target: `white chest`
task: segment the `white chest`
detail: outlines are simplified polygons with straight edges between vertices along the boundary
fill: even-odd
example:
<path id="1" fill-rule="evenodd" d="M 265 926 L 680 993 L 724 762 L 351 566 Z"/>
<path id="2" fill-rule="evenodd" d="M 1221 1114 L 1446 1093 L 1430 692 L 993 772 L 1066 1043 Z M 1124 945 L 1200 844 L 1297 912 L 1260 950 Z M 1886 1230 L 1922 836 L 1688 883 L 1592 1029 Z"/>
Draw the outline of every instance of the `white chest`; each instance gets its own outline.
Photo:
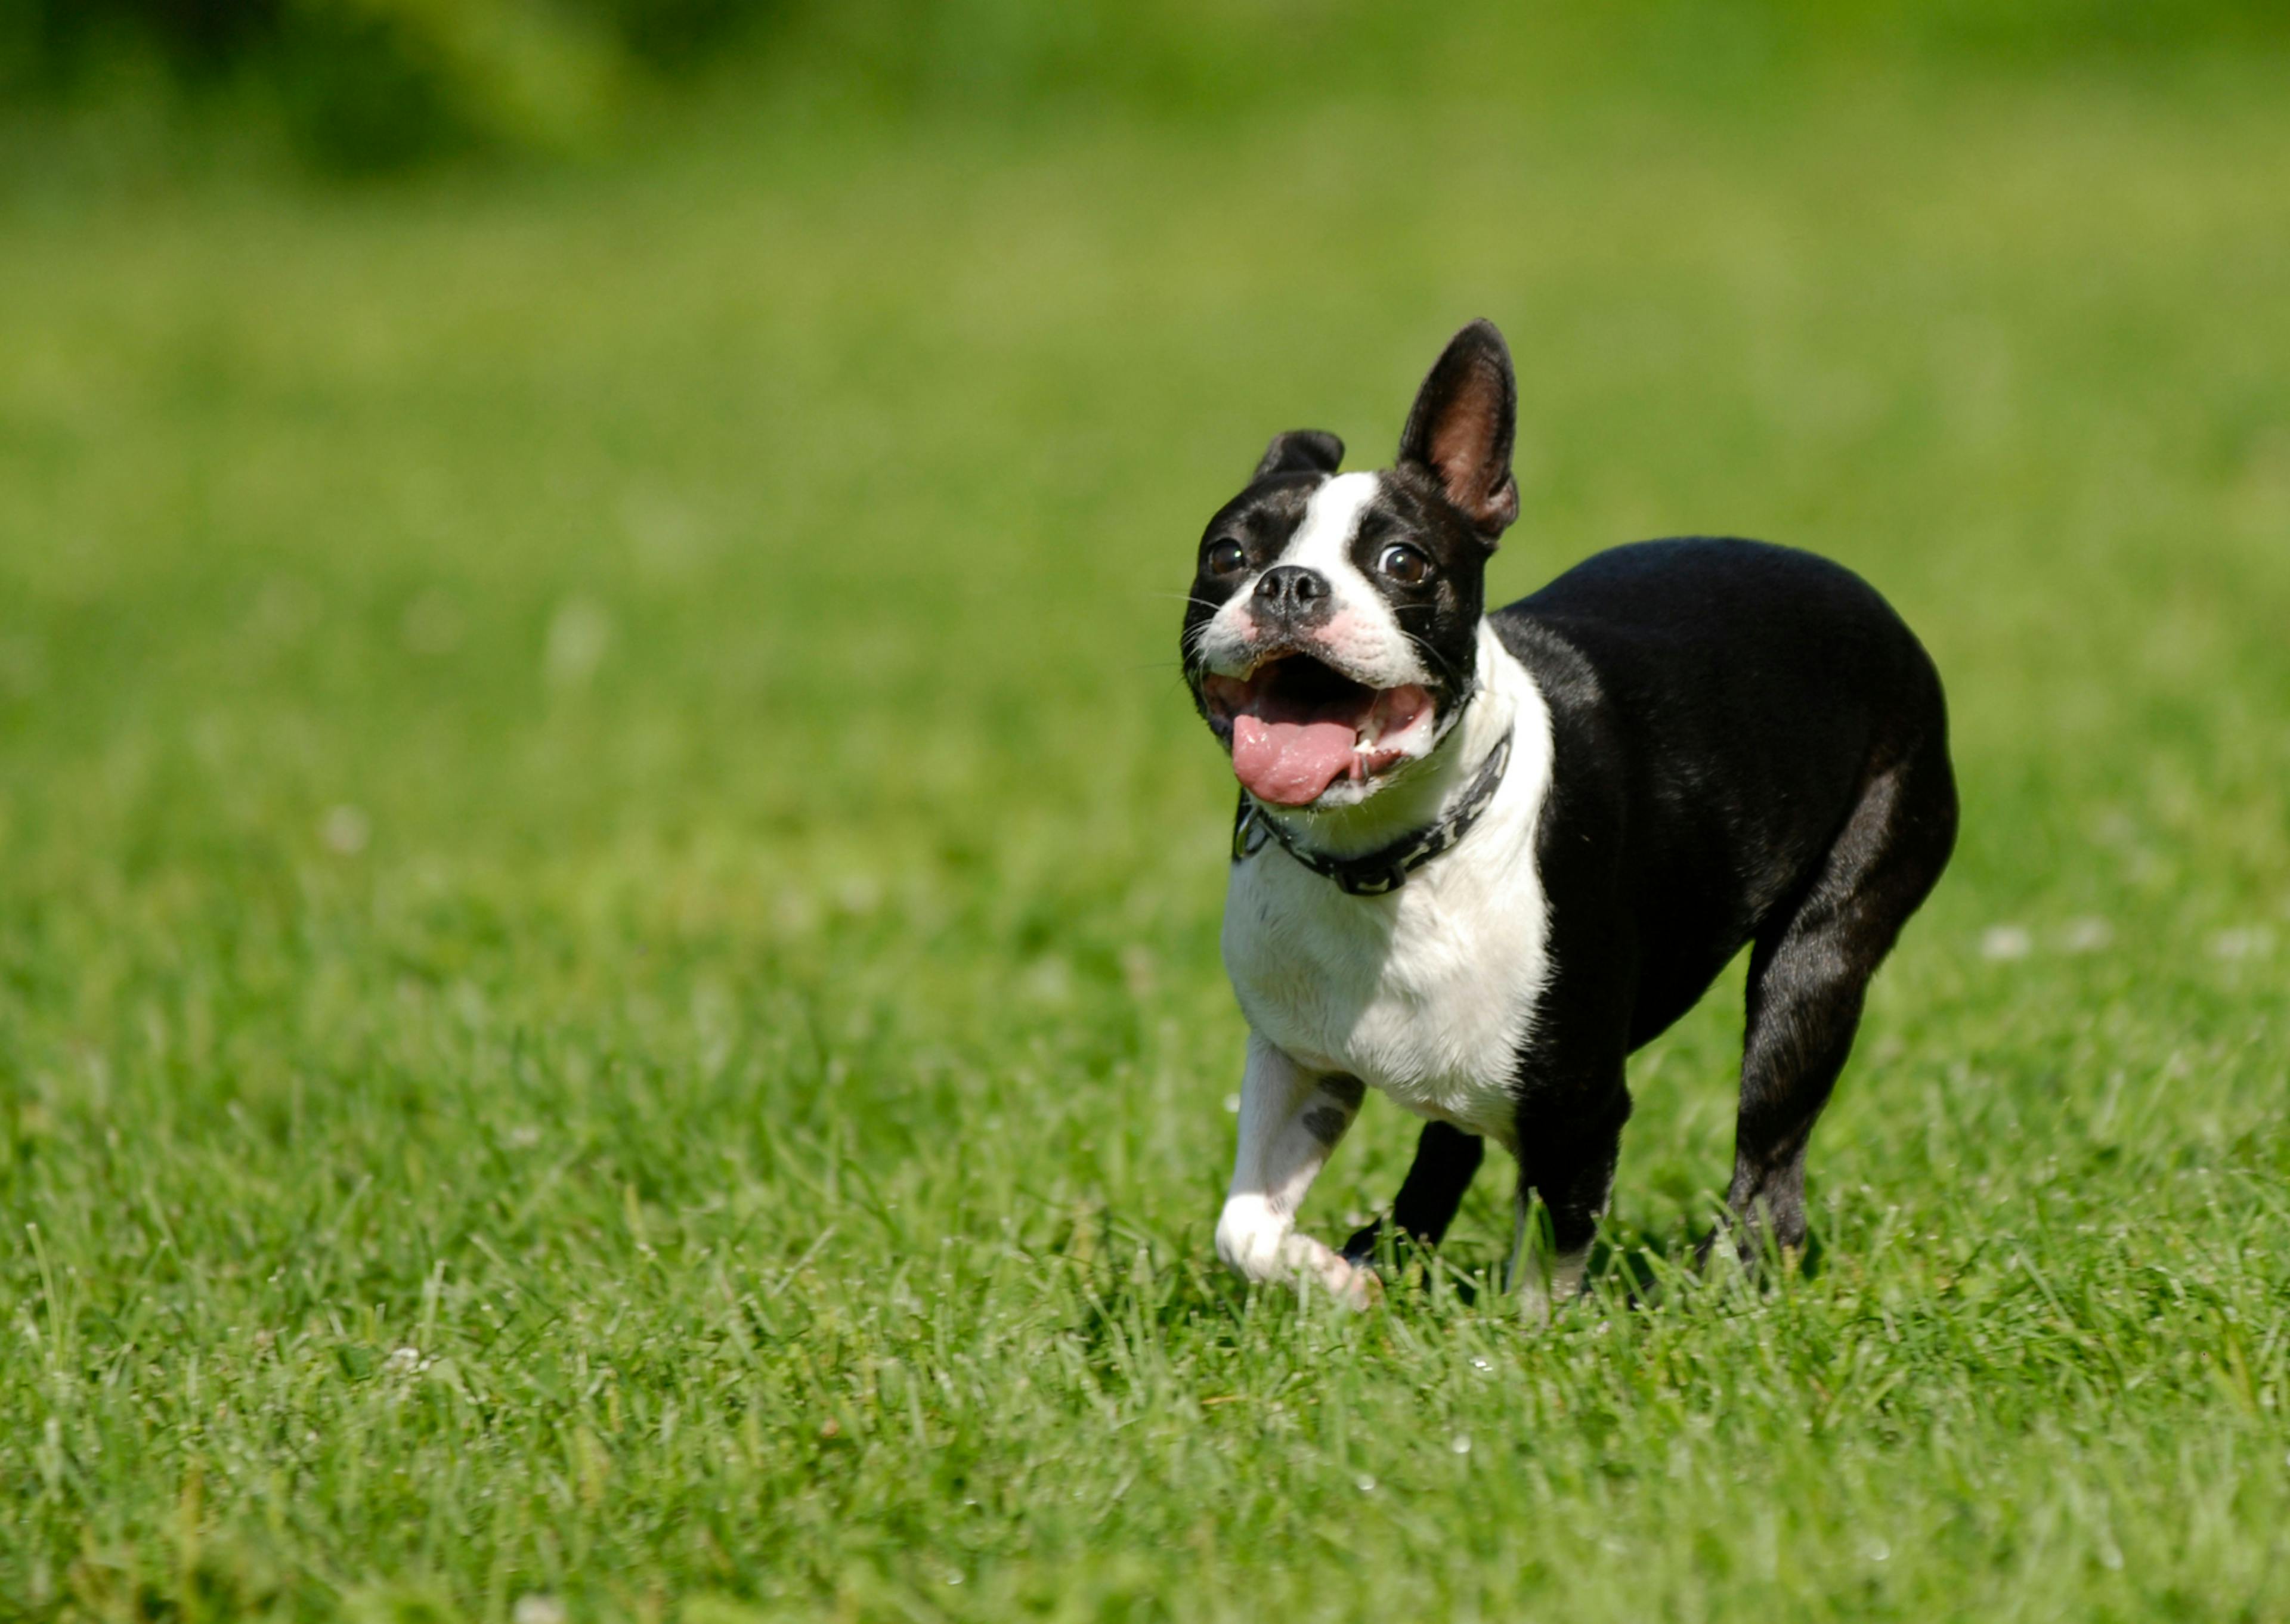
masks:
<path id="1" fill-rule="evenodd" d="M 1535 826 L 1547 793 L 1550 752 L 1547 714 L 1524 672 L 1511 667 L 1520 684 L 1512 763 L 1495 800 L 1460 844 L 1414 872 L 1401 889 L 1382 897 L 1351 897 L 1269 843 L 1232 869 L 1222 938 L 1224 959 L 1243 1012 L 1257 1031 L 1308 1068 L 1353 1075 L 1417 1114 L 1445 1120 L 1509 1144 L 1513 1133 L 1512 1083 L 1547 972 L 1548 910 L 1534 859 Z"/>

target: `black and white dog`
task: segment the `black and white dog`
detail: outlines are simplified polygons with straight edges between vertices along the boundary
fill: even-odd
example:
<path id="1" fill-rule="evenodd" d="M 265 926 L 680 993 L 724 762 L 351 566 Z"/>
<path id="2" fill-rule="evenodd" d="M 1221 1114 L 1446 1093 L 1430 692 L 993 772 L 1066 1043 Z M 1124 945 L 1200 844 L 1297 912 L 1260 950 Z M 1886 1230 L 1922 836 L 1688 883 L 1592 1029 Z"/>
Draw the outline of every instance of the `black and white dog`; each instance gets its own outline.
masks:
<path id="1" fill-rule="evenodd" d="M 1372 1086 L 1428 1121 L 1390 1220 L 1421 1244 L 1442 1236 L 1492 1137 L 1517 1158 L 1518 1226 L 1510 1276 L 1546 1301 L 1576 1293 L 1629 1114 L 1625 1058 L 1685 1012 L 1743 945 L 1752 946 L 1731 1212 L 1782 1248 L 1803 1244 L 1806 1145 L 1852 1045 L 1870 978 L 1946 865 L 1958 822 L 1941 683 L 1918 640 L 1873 588 L 1840 566 L 1802 552 L 1740 540 L 1661 540 L 1605 551 L 1509 608 L 1483 612 L 1484 567 L 1518 507 L 1510 466 L 1517 385 L 1501 335 L 1483 321 L 1457 334 L 1421 386 L 1389 471 L 1340 473 L 1341 442 L 1314 430 L 1277 436 L 1247 487 L 1207 524 L 1181 636 L 1189 685 L 1242 785 L 1221 946 L 1250 1034 L 1233 1178 L 1215 1234 L 1219 1254 L 1250 1279 L 1314 1277 L 1354 1303 L 1375 1295 L 1376 1223 L 1337 1252 L 1294 1229 L 1296 1210 Z M 1526 1244 L 1531 1197 L 1548 1210 L 1548 1247 Z"/>

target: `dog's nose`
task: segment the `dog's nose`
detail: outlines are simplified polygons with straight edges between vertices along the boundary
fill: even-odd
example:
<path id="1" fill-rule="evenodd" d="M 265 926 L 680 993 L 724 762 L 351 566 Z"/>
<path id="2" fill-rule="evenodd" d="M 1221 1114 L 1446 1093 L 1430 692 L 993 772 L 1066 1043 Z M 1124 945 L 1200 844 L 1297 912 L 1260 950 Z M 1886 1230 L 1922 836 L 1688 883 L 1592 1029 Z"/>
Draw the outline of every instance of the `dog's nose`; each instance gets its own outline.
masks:
<path id="1" fill-rule="evenodd" d="M 1330 592 L 1328 581 L 1317 572 L 1297 565 L 1281 565 L 1264 572 L 1256 584 L 1253 594 L 1261 611 L 1276 618 L 1302 617 L 1327 607 Z"/>

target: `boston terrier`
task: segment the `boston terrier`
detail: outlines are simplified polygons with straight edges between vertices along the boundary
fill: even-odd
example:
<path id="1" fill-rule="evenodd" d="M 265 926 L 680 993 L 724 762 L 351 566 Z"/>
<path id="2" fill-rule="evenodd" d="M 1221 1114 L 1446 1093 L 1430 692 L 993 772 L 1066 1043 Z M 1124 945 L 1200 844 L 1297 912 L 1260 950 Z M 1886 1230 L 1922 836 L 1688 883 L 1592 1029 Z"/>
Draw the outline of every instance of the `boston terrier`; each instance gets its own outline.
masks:
<path id="1" fill-rule="evenodd" d="M 1517 516 L 1514 368 L 1501 334 L 1483 320 L 1457 333 L 1421 385 L 1389 470 L 1341 473 L 1342 443 L 1324 431 L 1285 432 L 1203 532 L 1181 642 L 1189 687 L 1240 782 L 1221 948 L 1249 1030 L 1234 1173 L 1214 1236 L 1220 1256 L 1248 1279 L 1316 1279 L 1356 1305 L 1378 1296 L 1379 1220 L 1336 1251 L 1295 1229 L 1297 1209 L 1372 1087 L 1427 1121 L 1389 1221 L 1413 1244 L 1437 1244 L 1493 1139 L 1517 1160 L 1517 1225 L 1508 1279 L 1544 1306 L 1578 1294 L 1630 1108 L 1625 1059 L 1683 1015 L 1744 945 L 1750 952 L 1730 1228 L 1747 1256 L 1804 1244 L 1806 1142 L 1851 1049 L 1869 980 L 1951 854 L 1958 817 L 1941 681 L 1918 640 L 1873 588 L 1841 566 L 1805 552 L 1733 538 L 1652 540 L 1602 552 L 1510 607 L 1485 612 L 1482 578 L 1499 536 Z"/>

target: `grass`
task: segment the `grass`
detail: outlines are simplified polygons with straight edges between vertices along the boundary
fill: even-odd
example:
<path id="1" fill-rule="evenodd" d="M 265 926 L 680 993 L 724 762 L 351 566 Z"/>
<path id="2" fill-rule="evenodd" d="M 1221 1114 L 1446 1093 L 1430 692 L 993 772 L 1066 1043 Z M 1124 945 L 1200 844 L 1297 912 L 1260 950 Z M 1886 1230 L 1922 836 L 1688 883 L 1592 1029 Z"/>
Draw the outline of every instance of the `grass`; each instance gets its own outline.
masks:
<path id="1" fill-rule="evenodd" d="M 19 184 L 0 231 L 0 1614 L 36 1618 L 666 1619 L 2261 1619 L 2290 1613 L 2290 1140 L 2284 1133 L 2290 787 L 2290 106 L 2261 65 L 2073 79 L 1789 79 L 1746 105 L 1593 91 L 1533 108 L 1345 106 L 1201 132 L 1117 122 L 825 139 L 735 113 L 618 166 L 332 195 L 213 180 L 159 194 Z M 1678 1275 L 1728 1169 L 1738 979 L 1645 1053 L 1596 1297 L 1546 1332 L 1436 1283 L 1365 1316 L 1225 1279 L 1211 1252 L 1242 1037 L 1214 952 L 1229 783 L 1176 685 L 1173 652 L 1189 547 L 1275 428 L 1328 426 L 1378 462 L 1437 344 L 1469 314 L 1501 321 L 1523 363 L 1525 517 L 1495 566 L 1507 596 L 1605 543 L 1679 530 L 1751 532 L 1830 551 L 1873 578 L 1925 635 L 1952 688 L 1966 827 L 1957 864 L 1879 982 L 1856 1060 L 1814 1146 L 1818 1268 L 1758 1292 Z M 1329 1236 L 1397 1188 L 1413 1130 L 1374 1102 L 1306 1213 Z M 1508 1240 L 1501 1172 L 1485 1174 L 1445 1255 L 1483 1274 Z"/>

